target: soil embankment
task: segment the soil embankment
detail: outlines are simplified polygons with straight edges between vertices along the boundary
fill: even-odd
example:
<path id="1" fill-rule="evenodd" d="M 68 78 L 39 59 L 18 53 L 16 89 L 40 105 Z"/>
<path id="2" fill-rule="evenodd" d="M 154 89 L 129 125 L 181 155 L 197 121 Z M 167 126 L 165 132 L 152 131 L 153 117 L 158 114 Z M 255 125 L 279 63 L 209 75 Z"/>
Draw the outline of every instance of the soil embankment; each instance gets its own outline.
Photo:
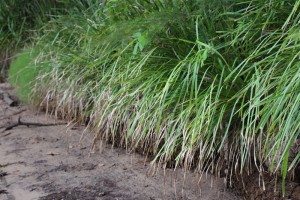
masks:
<path id="1" fill-rule="evenodd" d="M 206 200 L 221 199 L 230 200 L 239 198 L 226 190 L 222 180 L 210 176 L 204 177 L 198 185 L 194 174 L 188 173 L 184 182 L 182 170 L 175 171 L 168 168 L 165 172 L 161 169 L 154 176 L 150 171 L 150 163 L 143 156 L 136 154 L 128 154 L 124 149 L 112 149 L 109 145 L 103 148 L 102 152 L 91 153 L 90 149 L 91 141 L 89 134 L 84 134 L 83 140 L 80 140 L 85 127 L 66 128 L 66 125 L 44 126 L 17 126 L 10 130 L 3 131 L 5 127 L 17 122 L 20 116 L 23 122 L 46 124 L 61 123 L 42 113 L 35 112 L 24 106 L 9 106 L 5 101 L 0 99 L 0 144 L 0 200 L 48 200 L 56 199 L 73 200 L 77 199 L 88 200 L 100 199 L 111 200 L 147 199 L 151 200 L 158 199 L 202 199 Z M 0 90 L 12 93 L 13 89 L 7 84 L 0 84 Z"/>

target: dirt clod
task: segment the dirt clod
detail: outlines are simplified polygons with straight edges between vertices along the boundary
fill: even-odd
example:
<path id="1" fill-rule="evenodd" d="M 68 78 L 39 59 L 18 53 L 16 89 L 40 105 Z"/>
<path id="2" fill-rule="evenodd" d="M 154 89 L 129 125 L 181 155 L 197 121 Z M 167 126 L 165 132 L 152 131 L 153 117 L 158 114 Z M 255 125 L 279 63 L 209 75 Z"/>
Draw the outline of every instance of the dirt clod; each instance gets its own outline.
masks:
<path id="1" fill-rule="evenodd" d="M 9 175 L 7 174 L 9 173 L 5 172 L 0 171 L 0 177 L 3 177 Z"/>

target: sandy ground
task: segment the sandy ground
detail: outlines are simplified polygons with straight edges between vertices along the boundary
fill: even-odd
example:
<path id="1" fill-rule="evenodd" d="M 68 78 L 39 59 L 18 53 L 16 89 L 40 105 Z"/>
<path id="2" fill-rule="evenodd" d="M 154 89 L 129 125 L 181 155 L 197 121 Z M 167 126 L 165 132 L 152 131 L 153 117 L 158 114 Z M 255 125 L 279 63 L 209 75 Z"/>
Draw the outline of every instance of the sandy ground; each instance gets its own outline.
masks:
<path id="1" fill-rule="evenodd" d="M 103 200 L 129 200 L 134 199 L 138 200 L 179 199 L 201 199 L 205 200 L 222 199 L 226 200 L 241 199 L 226 190 L 222 180 L 208 175 L 202 178 L 201 183 L 197 184 L 197 175 L 188 172 L 184 181 L 183 171 L 169 169 L 165 171 L 161 169 L 152 176 L 150 164 L 143 156 L 136 154 L 129 154 L 125 150 L 113 148 L 108 145 L 104 147 L 102 152 L 90 152 L 91 138 L 88 133 L 83 135 L 84 127 L 67 128 L 66 125 L 53 126 L 33 127 L 19 126 L 7 131 L 0 130 L 0 200 L 52 200 L 56 199 L 73 200 Z M 0 99 L 0 128 L 16 122 L 19 116 L 24 122 L 47 123 L 58 123 L 54 119 L 42 113 L 35 112 L 25 106 L 18 106 L 12 107 Z M 12 93 L 12 88 L 7 84 L 0 84 L 0 89 Z M 19 111 L 23 112 L 10 116 Z"/>

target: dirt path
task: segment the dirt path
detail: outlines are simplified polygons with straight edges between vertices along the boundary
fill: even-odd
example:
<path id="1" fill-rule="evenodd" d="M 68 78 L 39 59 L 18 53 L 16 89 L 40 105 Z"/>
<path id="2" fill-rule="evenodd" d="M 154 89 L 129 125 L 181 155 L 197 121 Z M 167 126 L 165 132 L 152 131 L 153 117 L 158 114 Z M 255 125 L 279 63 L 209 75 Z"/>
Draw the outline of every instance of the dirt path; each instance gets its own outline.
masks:
<path id="1" fill-rule="evenodd" d="M 149 162 L 145 162 L 145 158 L 137 154 L 129 154 L 121 149 L 113 149 L 109 146 L 105 146 L 102 153 L 96 152 L 91 154 L 90 149 L 91 139 L 87 134 L 81 142 L 79 142 L 85 127 L 67 128 L 65 124 L 57 126 L 33 127 L 19 126 L 5 132 L 0 128 L 0 200 L 51 200 L 55 199 L 74 200 L 101 200 L 129 200 L 134 199 L 138 200 L 179 199 L 231 199 L 240 199 L 226 190 L 221 180 L 208 176 L 202 179 L 200 185 L 195 184 L 197 180 L 195 174 L 187 173 L 185 183 L 183 187 L 183 173 L 179 169 L 175 174 L 173 170 L 166 170 L 167 177 L 163 175 L 165 171 L 161 170 L 155 175 L 151 175 Z M 42 113 L 37 113 L 24 106 L 12 107 L 0 99 L 0 127 L 5 126 L 10 122 L 17 122 L 18 117 L 27 122 L 44 123 L 55 123 L 58 122 Z M 0 90 L 12 92 L 12 88 L 7 84 L 0 84 Z M 9 116 L 20 111 L 24 111 L 11 117 Z"/>

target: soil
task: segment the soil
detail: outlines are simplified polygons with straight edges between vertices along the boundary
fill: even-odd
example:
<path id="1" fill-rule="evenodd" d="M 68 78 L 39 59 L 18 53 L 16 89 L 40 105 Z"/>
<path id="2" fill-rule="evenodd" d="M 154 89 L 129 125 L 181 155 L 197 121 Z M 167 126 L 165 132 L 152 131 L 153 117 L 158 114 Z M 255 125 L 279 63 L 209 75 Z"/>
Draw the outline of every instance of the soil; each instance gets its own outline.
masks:
<path id="1" fill-rule="evenodd" d="M 252 199 L 250 200 L 258 199 L 287 200 L 300 200 L 300 184 L 296 182 L 290 180 L 286 181 L 285 188 L 285 194 L 282 193 L 282 181 L 279 177 L 276 181 L 274 177 L 266 172 L 261 177 L 258 172 L 254 172 L 253 174 L 249 175 L 245 175 L 235 180 L 233 184 L 236 192 L 239 191 L 239 195 L 244 197 L 246 199 Z"/>
<path id="2" fill-rule="evenodd" d="M 54 125 L 48 126 L 17 126 L 9 130 L 4 131 L 5 127 L 17 122 L 20 116 L 23 123 L 28 122 L 46 124 L 63 123 L 44 114 L 33 110 L 26 106 L 10 106 L 0 98 L 0 145 L 0 200 L 76 200 L 134 200 L 182 199 L 186 200 L 199 199 L 207 200 L 220 199 L 229 200 L 242 199 L 226 189 L 224 180 L 210 175 L 205 175 L 198 184 L 199 176 L 190 172 L 185 173 L 181 170 L 168 169 L 164 170 L 157 167 L 154 174 L 149 160 L 138 154 L 128 153 L 123 149 L 113 148 L 109 145 L 103 145 L 102 151 L 92 152 L 90 147 L 92 143 L 91 134 L 81 126 Z M 10 85 L 4 83 L 0 85 L 0 90 L 5 91 L 13 95 L 13 89 Z"/>

